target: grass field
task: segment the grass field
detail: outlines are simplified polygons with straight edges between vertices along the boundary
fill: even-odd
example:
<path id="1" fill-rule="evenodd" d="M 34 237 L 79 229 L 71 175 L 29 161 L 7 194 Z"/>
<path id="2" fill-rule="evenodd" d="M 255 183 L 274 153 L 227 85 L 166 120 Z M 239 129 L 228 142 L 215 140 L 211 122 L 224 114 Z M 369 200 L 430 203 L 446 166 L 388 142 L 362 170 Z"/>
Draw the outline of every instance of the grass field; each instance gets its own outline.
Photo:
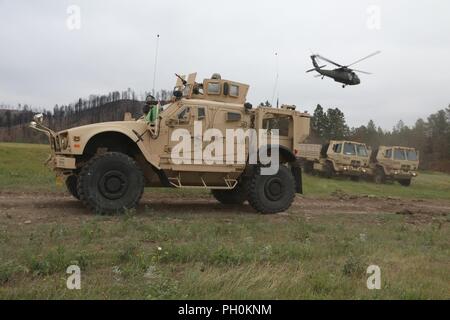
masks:
<path id="1" fill-rule="evenodd" d="M 0 144 L 0 193 L 1 199 L 27 194 L 48 199 L 37 203 L 35 207 L 16 207 L 0 204 L 0 298 L 65 299 L 289 299 L 450 299 L 450 213 L 402 215 L 386 212 L 356 213 L 333 211 L 304 212 L 295 206 L 283 214 L 263 216 L 240 208 L 217 211 L 209 202 L 199 205 L 159 206 L 157 210 L 151 206 L 151 200 L 138 212 L 132 211 L 120 216 L 105 216 L 92 214 L 84 210 L 77 201 L 60 196 L 62 204 L 53 203 L 51 194 L 60 195 L 65 190 L 54 186 L 54 177 L 42 164 L 48 153 L 47 146 L 11 144 Z M 450 201 L 450 176 L 433 173 L 421 173 L 409 189 L 396 184 L 380 186 L 371 183 L 305 177 L 305 198 L 327 199 L 337 191 L 356 196 L 372 195 L 381 201 L 387 196 L 414 201 L 424 200 L 439 203 Z M 205 192 L 185 191 L 181 193 L 159 189 L 148 192 L 151 199 L 162 197 L 179 201 L 208 197 Z M 80 265 L 82 272 L 82 290 L 66 289 L 66 268 L 72 264 Z M 371 264 L 381 267 L 382 290 L 368 290 L 366 269 Z"/>

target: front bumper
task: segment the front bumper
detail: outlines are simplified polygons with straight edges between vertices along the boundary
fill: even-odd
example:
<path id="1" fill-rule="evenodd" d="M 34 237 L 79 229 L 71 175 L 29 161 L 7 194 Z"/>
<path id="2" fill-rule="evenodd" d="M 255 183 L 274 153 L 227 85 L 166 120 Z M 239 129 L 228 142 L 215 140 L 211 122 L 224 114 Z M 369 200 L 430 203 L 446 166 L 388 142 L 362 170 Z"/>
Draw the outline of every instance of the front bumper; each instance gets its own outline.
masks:
<path id="1" fill-rule="evenodd" d="M 398 180 L 405 179 L 410 179 L 418 176 L 417 172 L 413 171 L 409 171 L 407 172 L 399 170 L 397 171 L 392 171 L 390 174 L 390 176 L 394 179 Z"/>
<path id="2" fill-rule="evenodd" d="M 63 156 L 56 155 L 52 157 L 53 163 L 53 167 L 56 169 L 76 169 L 76 160 L 75 158 Z"/>

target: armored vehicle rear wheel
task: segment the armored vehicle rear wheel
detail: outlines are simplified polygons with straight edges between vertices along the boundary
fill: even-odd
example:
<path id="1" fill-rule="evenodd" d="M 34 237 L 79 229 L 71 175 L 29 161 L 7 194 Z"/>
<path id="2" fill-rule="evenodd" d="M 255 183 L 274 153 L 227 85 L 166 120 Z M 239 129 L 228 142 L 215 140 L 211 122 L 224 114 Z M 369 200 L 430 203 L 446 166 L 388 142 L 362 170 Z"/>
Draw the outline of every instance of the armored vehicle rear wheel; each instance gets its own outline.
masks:
<path id="1" fill-rule="evenodd" d="M 93 157 L 81 170 L 78 181 L 78 194 L 85 205 L 95 212 L 110 214 L 111 213 L 123 213 L 126 209 L 131 209 L 136 207 L 142 195 L 144 188 L 144 177 L 142 172 L 133 159 L 124 154 L 116 152 L 110 152 Z"/>
<path id="2" fill-rule="evenodd" d="M 382 168 L 378 167 L 377 169 L 376 167 L 375 173 L 374 180 L 376 184 L 380 184 L 384 183 L 386 179 L 384 171 Z"/>
<path id="3" fill-rule="evenodd" d="M 77 181 L 78 179 L 76 175 L 72 175 L 68 177 L 67 176 L 65 183 L 68 190 L 70 194 L 76 198 L 76 199 L 80 200 L 80 199 L 77 188 Z"/>
<path id="4" fill-rule="evenodd" d="M 244 203 L 247 198 L 246 191 L 245 193 L 245 188 L 242 183 L 239 183 L 234 189 L 228 190 L 219 190 L 217 189 L 211 190 L 212 195 L 214 196 L 216 200 L 225 205 L 240 205 Z"/>
<path id="5" fill-rule="evenodd" d="M 274 175 L 260 175 L 260 168 L 257 168 L 251 178 L 248 184 L 248 200 L 251 206 L 260 213 L 267 214 L 281 212 L 287 210 L 291 205 L 295 196 L 295 179 L 291 172 L 287 167 L 280 165 L 278 173 Z"/>
<path id="6" fill-rule="evenodd" d="M 411 182 L 411 179 L 401 179 L 403 180 L 399 180 L 399 183 L 403 186 L 410 186 Z"/>

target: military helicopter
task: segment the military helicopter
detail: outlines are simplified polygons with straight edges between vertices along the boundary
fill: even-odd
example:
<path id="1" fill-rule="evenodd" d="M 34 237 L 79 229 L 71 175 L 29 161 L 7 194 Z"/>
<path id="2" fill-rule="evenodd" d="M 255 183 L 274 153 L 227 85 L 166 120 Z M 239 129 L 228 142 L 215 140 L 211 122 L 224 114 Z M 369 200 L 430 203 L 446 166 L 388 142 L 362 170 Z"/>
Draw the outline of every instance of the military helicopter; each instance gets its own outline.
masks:
<path id="1" fill-rule="evenodd" d="M 320 74 L 315 77 L 322 77 L 323 80 L 324 76 L 332 78 L 337 82 L 343 83 L 342 87 L 344 88 L 348 85 L 356 85 L 360 84 L 360 80 L 355 72 L 358 72 L 366 74 L 371 74 L 371 73 L 364 71 L 348 68 L 364 60 L 376 55 L 382 51 L 377 51 L 348 65 L 344 66 L 337 63 L 318 54 L 311 55 L 312 62 L 315 68 L 305 71 L 308 72 L 316 71 Z M 325 61 L 339 67 L 333 70 L 325 70 L 321 68 L 327 67 L 325 65 L 321 66 L 317 63 L 317 59 Z"/>

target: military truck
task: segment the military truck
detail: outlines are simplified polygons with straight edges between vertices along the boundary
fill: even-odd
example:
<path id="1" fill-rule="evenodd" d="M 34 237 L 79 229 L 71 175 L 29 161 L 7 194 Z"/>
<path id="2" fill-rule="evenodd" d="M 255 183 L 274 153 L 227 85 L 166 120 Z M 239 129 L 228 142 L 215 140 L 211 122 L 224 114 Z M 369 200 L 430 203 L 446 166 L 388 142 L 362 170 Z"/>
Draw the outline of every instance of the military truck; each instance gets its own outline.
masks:
<path id="1" fill-rule="evenodd" d="M 187 76 L 178 76 L 170 103 L 160 107 L 156 121 L 148 122 L 145 117 L 135 120 L 109 122 L 93 124 L 56 132 L 45 126 L 41 116 L 35 117 L 30 127 L 48 134 L 51 148 L 48 164 L 55 172 L 58 180 L 64 181 L 70 193 L 94 211 L 105 213 L 122 212 L 137 206 L 145 187 L 198 188 L 209 189 L 217 200 L 226 205 L 243 203 L 247 200 L 254 209 L 262 213 L 275 213 L 289 209 L 296 193 L 302 193 L 301 169 L 295 156 L 296 149 L 309 135 L 310 115 L 296 111 L 294 106 L 283 105 L 279 108 L 262 107 L 254 108 L 245 100 L 250 86 L 242 83 L 222 79 L 218 73 L 200 83 L 195 82 L 196 72 Z M 265 133 L 257 136 L 257 155 L 251 163 L 254 148 L 250 148 L 249 136 L 239 139 L 239 134 L 250 132 L 250 128 Z M 264 150 L 271 157 L 277 154 L 279 170 L 270 175 L 262 172 L 275 164 L 262 161 L 260 153 Z M 214 161 L 201 158 L 207 152 Z M 279 143 L 272 143 L 275 136 L 279 137 Z M 266 145 L 262 143 L 264 136 L 268 137 Z M 228 136 L 229 131 L 237 134 Z"/>
<path id="2" fill-rule="evenodd" d="M 419 164 L 419 152 L 413 148 L 397 146 L 380 146 L 379 148 L 374 150 L 371 155 L 371 160 L 370 164 L 369 175 L 373 177 L 374 181 L 379 184 L 386 182 L 388 180 L 398 181 L 402 186 L 410 186 L 412 178 L 417 176 L 417 172 Z"/>
<path id="3" fill-rule="evenodd" d="M 300 144 L 297 156 L 301 163 L 306 173 L 322 173 L 325 177 L 330 178 L 336 175 L 348 176 L 353 180 L 357 180 L 368 172 L 369 164 L 369 150 L 365 144 L 351 141 L 331 140 L 330 142 L 322 145 L 318 144 Z"/>

